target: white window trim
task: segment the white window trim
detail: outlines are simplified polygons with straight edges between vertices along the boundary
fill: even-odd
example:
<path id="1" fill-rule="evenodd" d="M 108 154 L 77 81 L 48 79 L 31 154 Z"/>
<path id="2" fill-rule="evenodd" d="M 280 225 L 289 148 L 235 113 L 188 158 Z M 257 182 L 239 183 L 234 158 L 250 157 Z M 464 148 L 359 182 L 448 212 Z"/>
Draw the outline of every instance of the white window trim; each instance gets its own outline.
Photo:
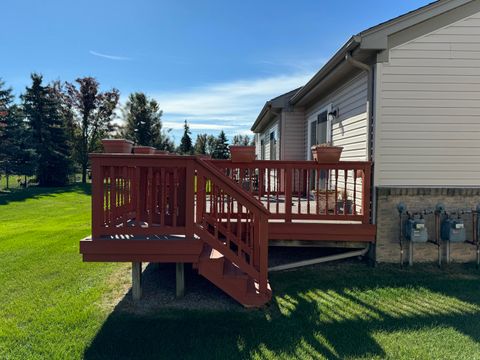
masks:
<path id="1" fill-rule="evenodd" d="M 332 109 L 332 103 L 331 103 L 312 114 L 310 117 L 308 121 L 307 128 L 308 136 L 307 141 L 308 145 L 307 150 L 307 160 L 312 160 L 312 157 L 311 148 L 314 144 L 311 144 L 311 123 L 317 121 L 319 115 L 324 112 L 330 113 Z M 327 142 L 331 142 L 332 140 L 332 122 L 327 118 Z"/>
<path id="2" fill-rule="evenodd" d="M 261 155 L 265 155 L 265 138 L 265 134 L 263 134 L 259 136 L 260 140 L 260 160 L 266 160 L 263 158 L 266 157 Z M 263 142 L 263 150 L 262 147 L 262 140 Z"/>

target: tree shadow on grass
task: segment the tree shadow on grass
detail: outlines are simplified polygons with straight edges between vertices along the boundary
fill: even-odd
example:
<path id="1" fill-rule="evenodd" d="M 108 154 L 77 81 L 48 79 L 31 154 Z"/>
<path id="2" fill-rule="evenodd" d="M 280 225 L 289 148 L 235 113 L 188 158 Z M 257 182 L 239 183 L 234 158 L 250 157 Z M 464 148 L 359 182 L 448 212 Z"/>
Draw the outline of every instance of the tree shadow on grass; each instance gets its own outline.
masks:
<path id="1" fill-rule="evenodd" d="M 91 195 L 91 184 L 77 184 L 61 187 L 42 187 L 32 186 L 28 188 L 24 189 L 15 189 L 8 192 L 0 192 L 0 205 L 5 205 L 14 202 L 19 202 L 24 201 L 28 199 L 37 199 L 47 197 L 52 197 L 64 193 L 70 193 L 75 192 L 81 194 Z"/>
<path id="2" fill-rule="evenodd" d="M 131 293 L 127 294 L 109 316 L 84 354 L 86 359 L 125 358 L 159 359 L 168 358 L 191 359 L 237 359 L 250 358 L 254 353 L 260 358 L 275 358 L 279 357 L 340 359 L 350 357 L 384 357 L 388 355 L 372 335 L 377 331 L 392 332 L 442 326 L 453 328 L 476 341 L 480 342 L 480 297 L 477 293 L 479 277 L 467 278 L 449 278 L 441 274 L 419 278 L 411 273 L 400 273 L 401 279 L 371 269 L 367 272 L 357 265 L 352 268 L 348 265 L 341 274 L 338 269 L 327 269 L 327 275 L 314 276 L 312 271 L 299 271 L 276 274 L 272 280 L 274 291 L 278 283 L 275 299 L 269 307 L 261 310 L 245 310 L 241 306 L 231 303 L 226 308 L 206 310 L 160 308 L 151 312 L 132 311 Z M 210 290 L 206 281 L 205 293 Z M 352 276 L 347 276 L 352 271 L 358 271 Z"/>

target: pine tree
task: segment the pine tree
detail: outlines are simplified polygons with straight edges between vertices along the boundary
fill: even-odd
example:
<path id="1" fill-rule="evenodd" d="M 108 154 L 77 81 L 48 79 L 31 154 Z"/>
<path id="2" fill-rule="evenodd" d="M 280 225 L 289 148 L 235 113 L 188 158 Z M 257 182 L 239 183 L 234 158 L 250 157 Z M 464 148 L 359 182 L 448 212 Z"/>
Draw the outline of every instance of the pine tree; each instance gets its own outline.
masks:
<path id="1" fill-rule="evenodd" d="M 13 97 L 11 88 L 4 89 L 4 84 L 0 79 L 0 171 L 3 172 L 6 178 L 6 188 L 9 188 L 9 177 L 13 174 L 32 175 L 34 156 L 34 151 L 32 149 L 27 127 L 25 123 L 23 114 L 19 106 L 13 104 Z"/>
<path id="2" fill-rule="evenodd" d="M 215 159 L 228 159 L 230 156 L 230 152 L 228 142 L 228 140 L 224 131 L 222 130 L 219 135 L 217 139 L 215 148 L 213 152 L 212 157 Z"/>
<path id="3" fill-rule="evenodd" d="M 23 105 L 24 110 L 31 132 L 32 145 L 35 149 L 37 156 L 36 176 L 40 186 L 62 186 L 67 184 L 71 168 L 70 148 L 64 122 L 63 122 L 58 99 L 55 95 L 52 87 L 42 85 L 43 77 L 37 74 L 31 74 L 32 86 L 27 88 L 25 94 L 22 95 Z"/>
<path id="4" fill-rule="evenodd" d="M 184 131 L 179 148 L 178 150 L 180 154 L 189 155 L 193 153 L 193 149 L 192 140 L 190 136 L 191 134 L 187 121 L 188 120 L 185 120 L 184 127 Z"/>

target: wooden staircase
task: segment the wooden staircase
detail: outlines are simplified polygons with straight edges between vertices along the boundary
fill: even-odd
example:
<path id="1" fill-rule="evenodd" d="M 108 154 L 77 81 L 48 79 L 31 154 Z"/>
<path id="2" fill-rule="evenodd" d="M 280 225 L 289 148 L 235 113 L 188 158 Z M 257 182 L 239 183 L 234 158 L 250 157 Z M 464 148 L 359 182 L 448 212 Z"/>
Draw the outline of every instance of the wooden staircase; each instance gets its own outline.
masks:
<path id="1" fill-rule="evenodd" d="M 203 276 L 234 299 L 246 307 L 259 307 L 270 301 L 272 292 L 269 285 L 266 293 L 260 292 L 258 282 L 250 276 L 244 272 L 236 265 L 219 252 L 208 245 L 205 245 L 200 257 L 198 264 L 198 273 Z"/>
<path id="2" fill-rule="evenodd" d="M 180 263 L 191 262 L 199 273 L 240 303 L 247 307 L 261 307 L 271 299 L 272 292 L 268 282 L 268 223 L 269 211 L 256 199 L 209 162 L 196 157 L 182 156 L 119 154 L 92 154 L 92 238 L 81 240 L 80 249 L 85 261 L 175 262 Z M 174 234 L 184 240 L 164 240 Z"/>

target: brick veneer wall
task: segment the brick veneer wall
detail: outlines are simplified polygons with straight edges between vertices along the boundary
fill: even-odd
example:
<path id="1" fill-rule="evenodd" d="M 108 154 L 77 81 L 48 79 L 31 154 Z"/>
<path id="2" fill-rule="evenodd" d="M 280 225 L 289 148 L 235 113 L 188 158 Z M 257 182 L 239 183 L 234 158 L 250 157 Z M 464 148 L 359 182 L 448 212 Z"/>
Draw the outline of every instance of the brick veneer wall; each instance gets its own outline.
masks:
<path id="1" fill-rule="evenodd" d="M 397 207 L 398 202 L 405 203 L 409 211 L 428 209 L 434 209 L 437 203 L 442 202 L 448 212 L 459 209 L 475 209 L 476 205 L 480 203 L 480 188 L 450 188 L 437 189 L 415 188 L 378 188 L 377 193 L 377 212 L 376 217 L 377 227 L 376 262 L 400 262 L 399 229 L 399 221 Z M 450 253 L 452 262 L 470 262 L 476 260 L 476 247 L 466 243 L 451 243 Z M 438 258 L 438 249 L 436 245 L 430 243 L 424 244 L 415 243 L 413 253 L 415 262 L 436 262 Z M 427 215 L 426 220 L 430 239 L 434 240 L 434 215 Z M 472 239 L 471 215 L 464 216 L 468 241 Z M 404 259 L 408 260 L 408 243 L 404 241 Z M 442 243 L 443 262 L 445 260 L 446 244 Z"/>

